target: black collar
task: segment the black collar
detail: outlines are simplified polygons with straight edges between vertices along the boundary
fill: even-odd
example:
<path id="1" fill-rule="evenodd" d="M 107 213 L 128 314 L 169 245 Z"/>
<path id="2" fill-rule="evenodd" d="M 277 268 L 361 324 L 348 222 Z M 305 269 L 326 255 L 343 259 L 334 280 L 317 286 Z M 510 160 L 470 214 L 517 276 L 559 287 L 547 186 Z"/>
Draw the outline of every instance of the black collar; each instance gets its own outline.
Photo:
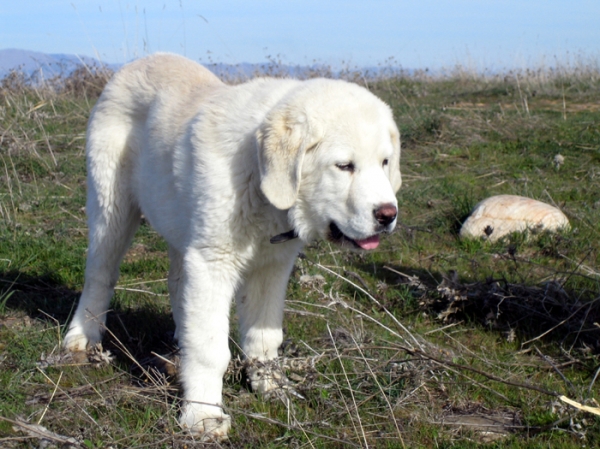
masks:
<path id="1" fill-rule="evenodd" d="M 273 244 L 277 244 L 286 242 L 293 239 L 298 238 L 298 235 L 294 229 L 291 230 L 280 234 L 279 234 L 270 238 L 270 243 Z"/>

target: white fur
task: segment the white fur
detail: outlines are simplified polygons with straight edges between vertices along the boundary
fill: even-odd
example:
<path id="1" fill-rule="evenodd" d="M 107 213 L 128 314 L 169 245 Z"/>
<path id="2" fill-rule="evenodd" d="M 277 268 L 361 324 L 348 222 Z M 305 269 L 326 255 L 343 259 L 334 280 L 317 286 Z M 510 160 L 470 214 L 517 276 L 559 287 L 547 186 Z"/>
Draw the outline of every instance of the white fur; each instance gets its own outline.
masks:
<path id="1" fill-rule="evenodd" d="M 82 350 L 101 339 L 106 313 L 118 276 L 119 266 L 143 215 L 168 242 L 170 259 L 169 290 L 181 353 L 180 380 L 184 389 L 184 403 L 180 423 L 192 431 L 218 438 L 226 435 L 231 419 L 222 412 L 222 379 L 230 358 L 228 343 L 230 302 L 236 297 L 242 348 L 246 357 L 263 361 L 275 358 L 282 339 L 283 308 L 287 282 L 296 256 L 303 244 L 316 238 L 331 238 L 330 223 L 335 222 L 345 237 L 336 241 L 344 246 L 394 228 L 395 220 L 382 226 L 374 217 L 374 210 L 384 204 L 396 206 L 395 193 L 401 185 L 399 166 L 400 150 L 399 135 L 389 107 L 363 88 L 343 81 L 317 79 L 303 82 L 289 79 L 257 79 L 241 85 L 227 86 L 199 64 L 175 55 L 159 54 L 130 63 L 118 72 L 106 87 L 89 120 L 87 140 L 89 246 L 83 293 L 63 344 L 70 350 Z M 300 238 L 275 245 L 268 239 L 294 228 Z M 340 168 L 352 162 L 353 172 Z"/>

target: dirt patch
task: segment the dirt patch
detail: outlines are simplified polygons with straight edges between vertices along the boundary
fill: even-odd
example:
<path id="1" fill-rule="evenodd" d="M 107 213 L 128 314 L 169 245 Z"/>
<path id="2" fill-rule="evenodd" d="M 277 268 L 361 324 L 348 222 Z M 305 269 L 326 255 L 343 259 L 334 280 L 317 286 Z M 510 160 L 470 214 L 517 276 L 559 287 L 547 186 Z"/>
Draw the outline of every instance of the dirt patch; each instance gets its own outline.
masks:
<path id="1" fill-rule="evenodd" d="M 7 316 L 0 318 L 0 330 L 4 328 L 7 329 L 17 329 L 15 330 L 31 327 L 32 323 L 32 319 L 26 315 L 22 315 L 18 316 Z"/>
<path id="2" fill-rule="evenodd" d="M 494 410 L 488 409 L 477 403 L 469 403 L 459 407 L 447 407 L 444 412 L 438 419 L 437 424 L 449 427 L 458 434 L 469 433 L 475 437 L 479 442 L 484 443 L 496 442 L 505 438 L 514 433 L 517 428 L 521 426 L 521 421 L 517 412 L 508 409 Z"/>

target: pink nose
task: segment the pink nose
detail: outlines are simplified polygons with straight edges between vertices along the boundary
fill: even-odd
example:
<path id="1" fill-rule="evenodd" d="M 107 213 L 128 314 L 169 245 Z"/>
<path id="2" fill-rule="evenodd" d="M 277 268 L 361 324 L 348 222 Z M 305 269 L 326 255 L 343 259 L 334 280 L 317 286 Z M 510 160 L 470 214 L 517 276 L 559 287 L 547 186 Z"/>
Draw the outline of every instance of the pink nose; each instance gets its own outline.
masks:
<path id="1" fill-rule="evenodd" d="M 397 208 L 393 204 L 384 204 L 380 206 L 374 210 L 374 214 L 375 218 L 381 225 L 386 226 L 393 222 L 397 215 Z"/>

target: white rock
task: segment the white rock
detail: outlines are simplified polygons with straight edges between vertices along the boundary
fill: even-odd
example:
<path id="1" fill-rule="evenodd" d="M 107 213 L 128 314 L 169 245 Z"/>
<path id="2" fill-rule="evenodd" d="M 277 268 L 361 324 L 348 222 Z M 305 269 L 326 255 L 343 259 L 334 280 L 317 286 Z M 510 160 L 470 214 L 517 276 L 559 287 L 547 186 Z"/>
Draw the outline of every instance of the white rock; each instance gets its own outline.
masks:
<path id="1" fill-rule="evenodd" d="M 556 154 L 554 157 L 553 162 L 557 170 L 561 168 L 559 167 L 564 164 L 565 160 L 564 156 L 563 156 L 560 154 Z"/>
<path id="2" fill-rule="evenodd" d="M 553 231 L 569 228 L 569 222 L 566 216 L 557 208 L 542 202 L 528 198 L 514 195 L 498 195 L 486 199 L 477 204 L 471 214 L 464 223 L 460 231 L 460 238 L 484 238 L 490 241 L 494 241 L 512 232 L 521 232 L 529 230 L 535 232 L 546 230 Z"/>

